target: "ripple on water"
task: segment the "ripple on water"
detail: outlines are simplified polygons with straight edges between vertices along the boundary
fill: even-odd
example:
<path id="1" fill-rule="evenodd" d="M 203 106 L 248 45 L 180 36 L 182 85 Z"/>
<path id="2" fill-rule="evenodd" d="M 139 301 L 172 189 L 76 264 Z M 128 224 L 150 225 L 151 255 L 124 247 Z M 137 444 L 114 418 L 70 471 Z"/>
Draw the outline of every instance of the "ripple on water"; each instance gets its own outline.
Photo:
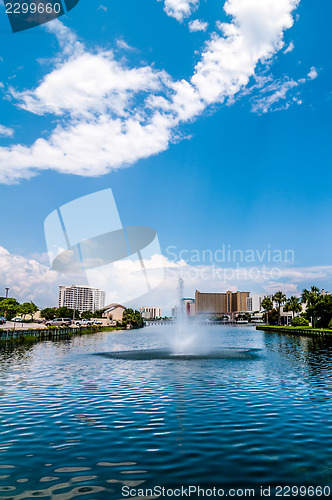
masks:
<path id="1" fill-rule="evenodd" d="M 61 500 L 82 496 L 97 500 L 121 498 L 121 486 L 186 484 L 190 482 L 216 484 L 233 487 L 241 481 L 248 486 L 257 486 L 262 483 L 289 482 L 332 483 L 332 469 L 329 452 L 332 446 L 331 420 L 332 361 L 329 348 L 320 346 L 319 355 L 310 342 L 276 336 L 244 328 L 213 328 L 213 335 L 217 345 L 210 356 L 175 356 L 160 347 L 164 345 L 159 334 L 151 327 L 143 331 L 82 337 L 66 343 L 39 344 L 18 352 L 0 353 L 0 366 L 2 381 L 0 438 L 1 442 L 0 467 L 1 495 L 17 500 L 41 496 Z"/>

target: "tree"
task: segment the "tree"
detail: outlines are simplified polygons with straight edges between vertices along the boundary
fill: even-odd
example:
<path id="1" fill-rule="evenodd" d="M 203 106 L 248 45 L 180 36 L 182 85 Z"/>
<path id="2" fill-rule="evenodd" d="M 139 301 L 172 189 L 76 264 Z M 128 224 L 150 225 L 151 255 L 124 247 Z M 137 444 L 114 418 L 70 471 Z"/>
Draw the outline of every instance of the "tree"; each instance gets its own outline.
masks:
<path id="1" fill-rule="evenodd" d="M 286 295 L 281 291 L 277 291 L 273 296 L 273 301 L 275 301 L 278 305 L 278 325 L 280 325 L 280 312 L 281 306 L 286 300 Z"/>
<path id="2" fill-rule="evenodd" d="M 40 315 L 47 320 L 53 320 L 57 315 L 57 308 L 46 308 L 41 311 Z"/>
<path id="3" fill-rule="evenodd" d="M 289 299 L 288 298 L 284 307 L 284 311 L 289 312 L 291 310 L 293 319 L 294 319 L 295 313 L 300 312 L 302 311 L 302 307 L 300 303 L 299 302 L 299 298 L 295 297 L 296 296 L 291 296 Z"/>
<path id="4" fill-rule="evenodd" d="M 38 307 L 31 301 L 30 302 L 26 302 L 20 305 L 18 310 L 21 315 L 25 318 L 25 316 L 29 314 L 31 317 L 32 322 L 33 320 L 34 314 L 38 311 Z"/>
<path id="5" fill-rule="evenodd" d="M 265 297 L 261 303 L 261 305 L 266 311 L 266 322 L 268 325 L 268 317 L 269 313 L 273 308 L 273 304 L 270 298 L 269 297 Z"/>
<path id="6" fill-rule="evenodd" d="M 144 325 L 144 321 L 139 311 L 128 308 L 129 309 L 125 309 L 123 313 L 122 325 L 125 329 L 129 325 L 130 328 L 142 328 Z"/>
<path id="7" fill-rule="evenodd" d="M 17 300 L 13 298 L 6 298 L 8 299 L 3 299 L 0 303 L 0 315 L 4 316 L 8 319 L 10 320 L 11 319 L 16 315 L 18 311 L 20 306 Z"/>
<path id="8" fill-rule="evenodd" d="M 319 294 L 317 295 L 311 295 L 307 303 L 307 308 L 305 314 L 308 320 L 312 319 L 312 325 L 324 328 L 328 326 L 332 318 L 332 295 L 325 295 Z"/>
<path id="9" fill-rule="evenodd" d="M 304 303 L 310 302 L 310 301 L 313 297 L 317 297 L 319 295 L 320 291 L 316 286 L 311 286 L 311 290 L 303 289 L 301 298 L 301 302 Z"/>
<path id="10" fill-rule="evenodd" d="M 315 305 L 319 299 L 320 294 L 320 290 L 316 286 L 312 286 L 310 290 L 304 289 L 302 293 L 301 299 L 302 303 L 306 303 L 306 315 L 307 319 L 311 321 L 312 326 L 314 326 L 316 321 L 316 316 Z"/>
<path id="11" fill-rule="evenodd" d="M 82 311 L 81 317 L 82 319 L 86 319 L 88 320 L 93 317 L 93 315 L 92 311 L 84 311 L 83 313 Z"/>
<path id="12" fill-rule="evenodd" d="M 104 309 L 100 310 L 96 310 L 93 314 L 91 312 L 91 317 L 96 318 L 102 318 L 103 312 L 104 314 Z"/>
<path id="13" fill-rule="evenodd" d="M 309 324 L 308 320 L 303 317 L 299 316 L 293 319 L 291 325 L 294 326 L 308 326 Z"/>
<path id="14" fill-rule="evenodd" d="M 66 307 L 61 307 L 56 310 L 56 317 L 61 318 L 68 318 L 73 319 L 74 315 L 74 310 Z M 75 312 L 75 317 L 78 318 L 80 317 L 80 313 L 77 309 Z"/>

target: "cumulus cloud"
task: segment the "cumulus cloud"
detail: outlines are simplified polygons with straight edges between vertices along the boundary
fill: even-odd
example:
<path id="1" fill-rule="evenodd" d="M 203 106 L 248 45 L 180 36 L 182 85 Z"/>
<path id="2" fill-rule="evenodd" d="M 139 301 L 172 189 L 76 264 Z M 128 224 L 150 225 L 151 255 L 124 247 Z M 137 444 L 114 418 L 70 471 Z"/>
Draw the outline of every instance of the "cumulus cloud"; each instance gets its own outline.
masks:
<path id="1" fill-rule="evenodd" d="M 39 307 L 44 307 L 48 306 L 53 307 L 57 305 L 58 301 L 58 285 L 63 284 L 62 281 L 67 284 L 71 284 L 72 280 L 76 280 L 78 276 L 62 276 L 58 273 L 47 266 L 34 259 L 12 254 L 7 250 L 0 246 L 0 280 L 5 286 L 10 288 L 10 295 L 14 297 L 21 302 L 33 300 Z"/>
<path id="2" fill-rule="evenodd" d="M 185 18 L 189 17 L 197 8 L 199 4 L 199 0 L 164 0 L 164 9 L 167 15 L 176 19 L 180 22 Z"/>
<path id="3" fill-rule="evenodd" d="M 188 25 L 189 26 L 189 30 L 192 32 L 204 31 L 205 32 L 208 26 L 208 23 L 200 20 L 199 19 L 195 19 L 197 20 L 190 21 Z"/>
<path id="4" fill-rule="evenodd" d="M 112 52 L 100 52 L 96 54 L 83 52 L 70 57 L 66 62 L 47 75 L 45 77 L 37 88 L 30 91 L 16 92 L 11 88 L 11 94 L 17 101 L 19 106 L 26 110 L 41 115 L 47 113 L 58 115 L 63 115 L 67 113 L 72 117 L 88 117 L 92 119 L 94 115 L 110 113 L 118 116 L 125 115 L 129 108 L 131 97 L 140 92 L 155 92 L 161 89 L 162 81 L 168 77 L 163 71 L 154 71 L 150 66 L 128 69 L 116 62 Z"/>
<path id="5" fill-rule="evenodd" d="M 145 265 L 150 275 L 154 273 L 158 276 L 163 273 L 165 277 L 161 284 L 155 289 L 139 299 L 128 303 L 128 282 L 130 282 L 134 297 L 139 297 L 139 291 L 141 287 L 141 273 L 138 273 L 134 262 L 127 259 L 115 262 L 112 271 L 112 279 L 107 281 L 104 288 L 108 291 L 107 297 L 110 302 L 114 301 L 139 307 L 143 302 L 150 303 L 155 303 L 166 309 L 171 307 L 177 302 L 177 294 L 178 278 L 182 277 L 185 282 L 185 294 L 192 297 L 197 289 L 203 291 L 221 292 L 228 290 L 251 290 L 256 293 L 272 292 L 281 289 L 285 292 L 294 294 L 313 284 L 332 283 L 332 266 L 295 267 L 250 266 L 225 267 L 210 265 L 193 265 L 181 260 L 171 260 L 162 255 L 154 255 L 149 259 L 145 259 Z M 0 281 L 10 288 L 10 295 L 16 298 L 21 302 L 31 300 L 41 307 L 55 307 L 58 302 L 58 286 L 76 284 L 80 285 L 89 284 L 85 276 L 64 274 L 59 273 L 51 269 L 44 263 L 46 257 L 36 255 L 30 258 L 12 254 L 4 248 L 0 246 Z M 102 284 L 102 273 L 96 269 L 94 278 L 97 283 Z"/>
<path id="6" fill-rule="evenodd" d="M 223 6 L 230 19 L 228 23 L 219 23 L 220 33 L 213 33 L 205 43 L 200 60 L 196 65 L 191 79 L 175 81 L 165 71 L 149 66 L 129 67 L 126 62 L 117 60 L 113 51 L 100 49 L 92 51 L 58 20 L 48 24 L 47 29 L 57 37 L 62 52 L 55 59 L 53 69 L 45 75 L 35 88 L 22 91 L 12 88 L 8 91 L 18 107 L 35 114 L 57 117 L 56 125 L 46 138 L 39 138 L 31 145 L 14 144 L 0 148 L 0 182 L 11 183 L 30 177 L 43 170 L 53 169 L 59 172 L 88 176 L 103 175 L 111 170 L 130 165 L 141 159 L 162 152 L 181 136 L 180 124 L 195 119 L 212 105 L 232 102 L 239 93 L 247 88 L 259 65 L 263 65 L 284 46 L 283 33 L 293 25 L 292 14 L 300 0 L 227 0 Z M 292 87 L 297 85 L 289 78 L 280 89 L 276 88 L 274 97 L 261 96 L 264 109 L 268 109 Z M 184 13 L 198 5 L 198 1 L 192 2 L 170 0 L 165 2 L 165 7 Z"/>

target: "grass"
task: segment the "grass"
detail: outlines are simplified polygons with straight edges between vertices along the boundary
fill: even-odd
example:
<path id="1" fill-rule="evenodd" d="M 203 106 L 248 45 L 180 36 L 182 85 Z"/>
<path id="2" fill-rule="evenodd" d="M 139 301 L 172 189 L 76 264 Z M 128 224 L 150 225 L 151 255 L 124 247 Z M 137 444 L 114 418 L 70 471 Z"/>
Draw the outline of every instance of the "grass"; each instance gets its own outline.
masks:
<path id="1" fill-rule="evenodd" d="M 328 328 L 315 328 L 308 326 L 285 326 L 261 325 L 257 325 L 256 328 L 259 329 L 267 330 L 272 329 L 278 330 L 297 331 L 310 331 L 320 333 L 324 332 L 331 333 L 332 333 L 332 330 Z"/>

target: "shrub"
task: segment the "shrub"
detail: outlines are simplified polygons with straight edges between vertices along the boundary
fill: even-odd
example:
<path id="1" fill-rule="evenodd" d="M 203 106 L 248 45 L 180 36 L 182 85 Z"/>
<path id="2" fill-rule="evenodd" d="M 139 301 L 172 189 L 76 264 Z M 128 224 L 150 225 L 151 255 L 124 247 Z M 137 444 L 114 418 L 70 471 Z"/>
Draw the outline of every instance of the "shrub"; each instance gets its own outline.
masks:
<path id="1" fill-rule="evenodd" d="M 332 319 L 331 319 L 328 325 L 328 328 L 331 329 L 332 329 Z"/>
<path id="2" fill-rule="evenodd" d="M 291 325 L 294 326 L 309 326 L 309 324 L 308 320 L 304 318 L 299 316 L 300 317 L 295 317 L 292 321 Z"/>

